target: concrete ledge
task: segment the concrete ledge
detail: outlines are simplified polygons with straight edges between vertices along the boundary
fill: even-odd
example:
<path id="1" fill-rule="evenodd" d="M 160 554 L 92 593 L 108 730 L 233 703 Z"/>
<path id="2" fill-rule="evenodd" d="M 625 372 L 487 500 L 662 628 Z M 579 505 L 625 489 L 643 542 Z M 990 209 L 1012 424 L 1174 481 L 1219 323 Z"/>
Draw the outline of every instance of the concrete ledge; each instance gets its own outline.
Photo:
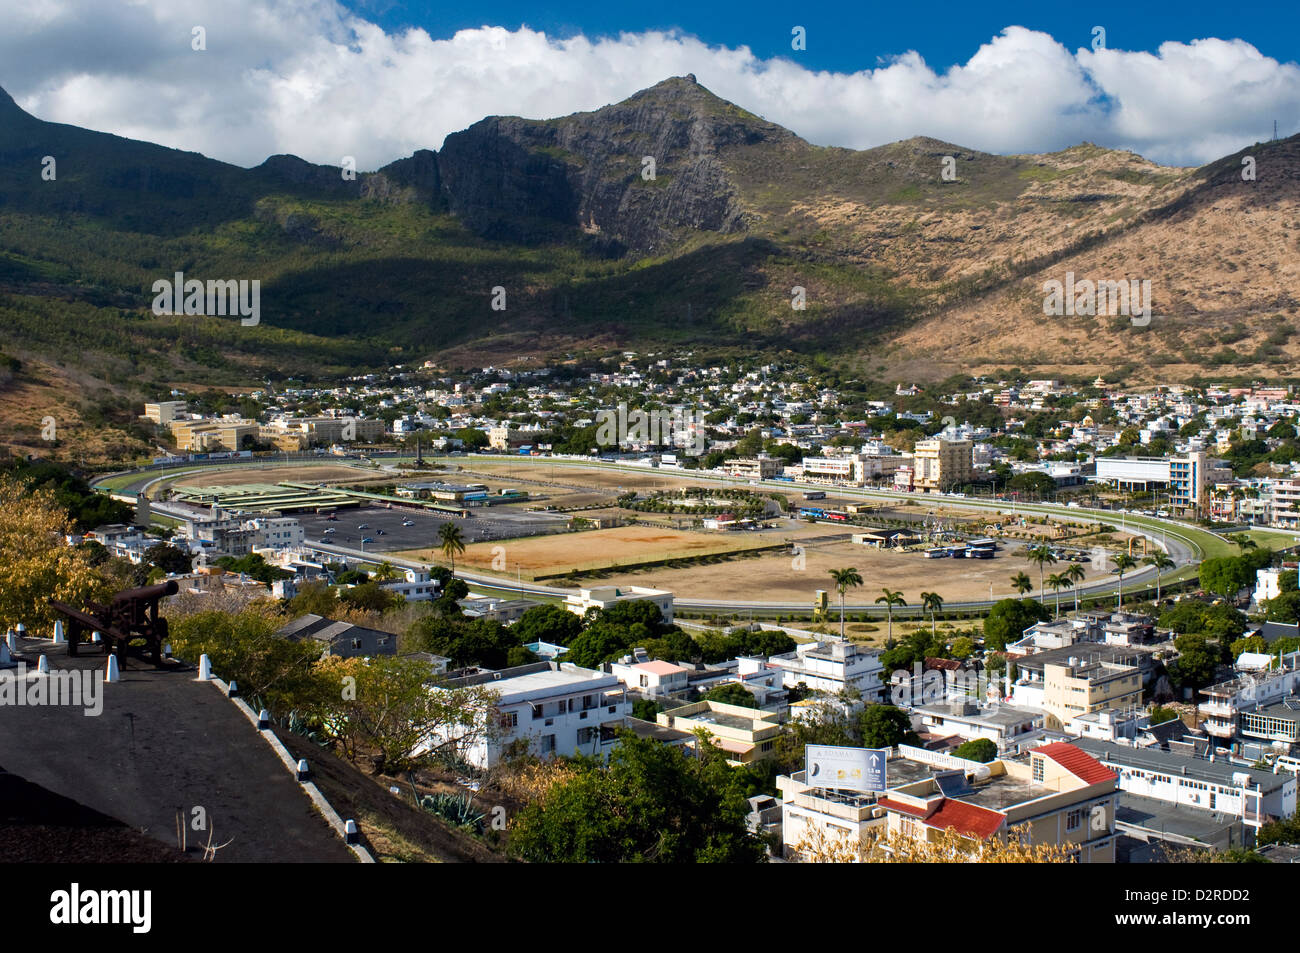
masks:
<path id="1" fill-rule="evenodd" d="M 272 730 L 258 728 L 258 715 L 241 697 L 228 695 L 228 684 L 214 675 L 210 680 L 246 717 L 284 764 L 289 772 L 340 838 L 346 843 L 345 823 L 312 781 L 298 781 L 298 768 L 295 760 Z M 347 844 L 360 863 L 375 863 L 373 856 L 361 845 Z"/>

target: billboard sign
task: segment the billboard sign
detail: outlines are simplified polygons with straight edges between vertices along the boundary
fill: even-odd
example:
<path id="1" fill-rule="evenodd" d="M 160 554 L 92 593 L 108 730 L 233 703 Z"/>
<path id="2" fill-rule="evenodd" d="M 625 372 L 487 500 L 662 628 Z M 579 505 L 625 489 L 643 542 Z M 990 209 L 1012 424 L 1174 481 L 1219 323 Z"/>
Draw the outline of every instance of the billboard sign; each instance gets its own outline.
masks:
<path id="1" fill-rule="evenodd" d="M 889 749 L 811 745 L 805 745 L 806 780 L 809 784 L 817 787 L 846 789 L 867 792 L 882 792 L 886 790 L 886 766 Z"/>

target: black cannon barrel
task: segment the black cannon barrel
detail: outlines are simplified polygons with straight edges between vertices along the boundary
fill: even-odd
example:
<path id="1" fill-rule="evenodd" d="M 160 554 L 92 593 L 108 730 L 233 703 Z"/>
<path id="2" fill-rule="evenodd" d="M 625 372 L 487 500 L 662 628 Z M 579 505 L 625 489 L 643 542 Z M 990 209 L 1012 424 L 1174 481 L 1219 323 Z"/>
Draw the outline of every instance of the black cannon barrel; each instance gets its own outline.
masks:
<path id="1" fill-rule="evenodd" d="M 136 599 L 155 599 L 178 593 L 179 589 L 176 580 L 167 580 L 158 584 L 120 592 L 113 597 L 113 602 L 121 602 Z"/>

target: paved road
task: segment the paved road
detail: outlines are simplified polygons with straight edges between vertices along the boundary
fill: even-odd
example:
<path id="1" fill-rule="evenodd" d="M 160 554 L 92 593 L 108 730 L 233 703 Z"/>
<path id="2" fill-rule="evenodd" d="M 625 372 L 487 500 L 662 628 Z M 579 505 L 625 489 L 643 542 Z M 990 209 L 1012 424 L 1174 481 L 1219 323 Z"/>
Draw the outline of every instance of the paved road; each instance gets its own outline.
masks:
<path id="1" fill-rule="evenodd" d="M 835 487 L 774 481 L 758 483 L 695 471 L 658 470 L 622 464 L 536 457 L 507 457 L 492 454 L 443 458 L 471 470 L 477 463 L 491 461 L 575 470 L 603 469 L 744 487 L 755 486 L 771 490 L 821 489 L 847 499 L 925 502 L 973 511 L 993 511 L 1009 515 L 1021 513 L 1069 518 L 1086 517 L 1103 520 L 1127 531 L 1142 535 L 1165 548 L 1178 567 L 1196 564 L 1203 554 L 1190 533 L 1204 533 L 1173 520 L 1136 516 L 1116 511 L 1069 508 L 1059 505 L 907 493 L 884 490 Z M 808 601 L 782 602 L 677 599 L 676 606 L 693 611 L 809 611 Z M 526 596 L 562 597 L 573 591 L 458 570 L 457 576 L 486 588 Z M 359 546 L 360 532 L 342 533 L 346 539 L 321 546 L 322 550 L 356 558 L 373 560 L 380 552 L 370 543 L 368 552 Z M 1125 575 L 1123 586 L 1126 593 L 1156 582 L 1154 567 L 1143 566 Z M 1079 595 L 1091 597 L 1117 591 L 1118 579 L 1080 586 Z M 845 612 L 884 616 L 881 605 L 846 602 Z M 945 603 L 945 610 L 972 610 L 989 608 L 991 600 Z M 424 529 L 412 545 L 394 545 L 394 549 L 423 547 L 436 537 L 436 528 L 431 535 Z M 363 517 L 353 520 L 351 515 L 340 514 L 340 523 L 374 522 Z M 142 473 L 140 487 L 158 479 L 156 472 Z M 423 564 L 393 558 L 394 563 L 416 567 Z M 1073 590 L 1061 594 L 1063 603 L 1073 596 Z M 1054 603 L 1056 595 L 1047 593 L 1043 601 Z M 230 461 L 217 461 L 210 466 L 230 465 Z M 313 543 L 322 537 L 308 533 Z M 519 535 L 517 528 L 505 535 Z M 462 520 L 463 527 L 473 520 Z M 400 461 L 384 460 L 389 465 Z M 491 531 L 506 528 L 488 527 Z"/>

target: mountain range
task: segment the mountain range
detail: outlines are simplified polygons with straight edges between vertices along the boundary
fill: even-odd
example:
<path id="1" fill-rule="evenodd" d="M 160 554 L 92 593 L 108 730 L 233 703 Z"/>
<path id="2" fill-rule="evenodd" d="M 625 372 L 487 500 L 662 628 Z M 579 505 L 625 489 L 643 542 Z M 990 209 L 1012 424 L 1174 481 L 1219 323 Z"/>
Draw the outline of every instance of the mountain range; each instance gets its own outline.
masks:
<path id="1" fill-rule="evenodd" d="M 790 351 L 824 358 L 873 379 L 935 381 L 959 374 L 1022 372 L 1045 376 L 1153 381 L 1300 376 L 1300 342 L 1292 338 L 1300 297 L 1300 137 L 1258 144 L 1199 169 L 1162 167 L 1136 155 L 1085 144 L 1051 154 L 998 156 L 923 137 L 861 151 L 819 146 L 716 96 L 688 76 L 672 78 L 596 111 L 546 121 L 494 116 L 374 172 L 348 173 L 283 155 L 248 170 L 187 152 L 36 119 L 0 89 L 0 317 L 6 328 L 0 377 L 0 439 L 29 445 L 44 414 L 78 425 L 129 418 L 129 406 L 175 385 L 242 385 L 292 376 L 310 378 L 432 358 L 446 367 L 543 361 L 592 350 L 693 348 L 702 355 Z M 249 328 L 233 318 L 154 315 L 151 286 L 177 272 L 201 279 L 259 279 L 262 322 Z M 1153 312 L 1146 324 L 1121 316 L 1044 316 L 1044 285 L 1069 273 L 1081 280 L 1151 280 Z"/>

